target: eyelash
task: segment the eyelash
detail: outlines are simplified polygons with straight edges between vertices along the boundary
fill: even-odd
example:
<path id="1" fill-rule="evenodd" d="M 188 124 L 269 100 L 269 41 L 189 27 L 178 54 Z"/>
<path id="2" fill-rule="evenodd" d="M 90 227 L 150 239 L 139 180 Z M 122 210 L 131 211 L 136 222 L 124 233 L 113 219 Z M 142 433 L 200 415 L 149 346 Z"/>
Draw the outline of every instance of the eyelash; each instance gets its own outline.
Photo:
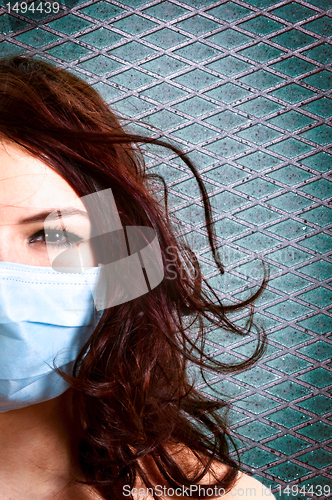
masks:
<path id="1" fill-rule="evenodd" d="M 69 240 L 65 242 L 57 242 L 48 241 L 46 245 L 51 245 L 59 248 L 70 247 L 77 244 L 80 240 L 81 242 L 83 238 L 73 233 L 69 232 L 65 229 L 58 227 L 60 228 L 45 228 L 34 233 L 29 239 L 29 244 L 40 243 L 46 244 L 45 238 L 47 233 L 50 236 L 60 232 L 60 236 L 65 234 L 69 236 Z M 32 241 L 41 236 L 45 237 L 43 242 L 39 241 Z"/>

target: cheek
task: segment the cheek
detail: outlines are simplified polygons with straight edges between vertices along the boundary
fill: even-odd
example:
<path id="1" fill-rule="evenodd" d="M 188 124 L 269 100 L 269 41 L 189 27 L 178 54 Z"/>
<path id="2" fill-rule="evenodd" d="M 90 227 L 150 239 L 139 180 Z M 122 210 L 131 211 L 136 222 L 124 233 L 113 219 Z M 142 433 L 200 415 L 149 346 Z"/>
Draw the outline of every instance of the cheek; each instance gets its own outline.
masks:
<path id="1" fill-rule="evenodd" d="M 0 232 L 0 261 L 18 263 L 27 265 L 38 266 L 44 266 L 51 267 L 51 262 L 46 250 L 37 250 L 23 243 L 18 239 L 13 237 L 5 238 L 1 230 Z"/>
<path id="2" fill-rule="evenodd" d="M 22 263 L 27 264 L 25 265 L 40 266 L 51 267 L 51 258 L 47 251 L 45 244 L 36 244 L 32 245 L 27 245 L 24 249 L 23 247 L 20 254 L 22 258 Z M 24 263 L 23 261 L 24 258 Z"/>

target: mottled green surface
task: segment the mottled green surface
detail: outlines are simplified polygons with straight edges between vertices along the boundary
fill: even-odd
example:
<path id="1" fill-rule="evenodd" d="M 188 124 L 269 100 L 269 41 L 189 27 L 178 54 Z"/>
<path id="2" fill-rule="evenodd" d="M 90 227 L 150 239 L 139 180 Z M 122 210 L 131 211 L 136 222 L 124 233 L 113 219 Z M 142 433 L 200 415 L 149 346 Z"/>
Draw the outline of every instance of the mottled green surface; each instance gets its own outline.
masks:
<path id="1" fill-rule="evenodd" d="M 226 303 L 232 303 L 248 296 L 249 289 L 257 286 L 262 276 L 261 256 L 270 267 L 270 282 L 257 304 L 257 325 L 266 329 L 269 342 L 267 351 L 254 368 L 222 379 L 208 373 L 207 380 L 235 405 L 229 416 L 245 468 L 273 487 L 299 482 L 300 486 L 314 486 L 314 492 L 319 493 L 319 485 L 332 485 L 332 401 L 330 392 L 332 377 L 331 201 L 332 127 L 331 69 L 332 53 L 332 6 L 330 0 L 291 1 L 259 0 L 213 2 L 200 0 L 148 2 L 140 0 L 102 2 L 67 1 L 60 5 L 60 14 L 31 13 L 26 16 L 0 11 L 0 52 L 2 56 L 21 53 L 33 54 L 68 68 L 92 84 L 132 130 L 152 134 L 158 129 L 188 153 L 201 173 L 210 196 L 221 255 L 228 273 L 220 277 L 214 264 L 204 229 L 202 204 L 192 174 L 173 154 L 150 148 L 145 155 L 150 169 L 164 176 L 170 188 L 170 210 L 181 222 L 184 233 L 197 252 L 204 272 Z M 215 329 L 207 334 L 209 351 L 220 360 L 241 361 L 252 353 L 255 345 L 251 336 L 240 337 Z M 233 318 L 238 325 L 244 326 L 248 310 Z M 200 387 L 207 395 L 216 396 L 202 381 Z M 282 498 L 305 498 L 301 495 L 283 493 Z"/>

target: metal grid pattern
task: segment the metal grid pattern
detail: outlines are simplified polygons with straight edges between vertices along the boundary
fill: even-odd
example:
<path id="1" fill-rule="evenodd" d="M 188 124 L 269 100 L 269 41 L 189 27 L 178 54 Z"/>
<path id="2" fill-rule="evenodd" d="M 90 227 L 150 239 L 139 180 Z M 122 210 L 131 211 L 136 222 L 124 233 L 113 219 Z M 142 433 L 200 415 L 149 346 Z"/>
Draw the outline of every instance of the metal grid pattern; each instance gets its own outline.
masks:
<path id="1" fill-rule="evenodd" d="M 174 155 L 159 148 L 146 147 L 146 157 L 150 170 L 164 175 L 169 187 L 171 214 L 181 223 L 181 230 L 198 254 L 204 273 L 226 302 L 233 303 L 248 295 L 262 278 L 261 256 L 270 266 L 271 277 L 267 289 L 257 304 L 257 321 L 267 330 L 269 343 L 267 352 L 254 368 L 236 375 L 219 378 L 207 373 L 211 383 L 235 404 L 230 416 L 233 435 L 239 447 L 244 466 L 275 491 L 278 485 L 313 485 L 313 489 L 306 494 L 307 498 L 319 496 L 319 485 L 332 485 L 331 327 L 332 323 L 331 250 L 331 116 L 332 6 L 330 0 L 291 1 L 261 0 L 196 0 L 146 1 L 142 0 L 110 1 L 63 1 L 57 14 L 8 12 L 6 1 L 2 0 L 0 12 L 0 55 L 29 53 L 65 67 L 87 80 L 100 92 L 131 130 L 152 135 L 158 130 L 188 153 L 200 171 L 210 195 L 222 258 L 227 272 L 221 279 L 208 248 L 199 193 L 191 173 Z M 253 337 L 237 338 L 216 329 L 207 334 L 211 354 L 232 361 L 246 359 L 253 347 Z M 244 325 L 248 311 L 234 317 L 235 323 Z M 306 498 L 294 493 L 282 493 L 281 498 Z M 202 382 L 199 389 L 215 397 Z"/>

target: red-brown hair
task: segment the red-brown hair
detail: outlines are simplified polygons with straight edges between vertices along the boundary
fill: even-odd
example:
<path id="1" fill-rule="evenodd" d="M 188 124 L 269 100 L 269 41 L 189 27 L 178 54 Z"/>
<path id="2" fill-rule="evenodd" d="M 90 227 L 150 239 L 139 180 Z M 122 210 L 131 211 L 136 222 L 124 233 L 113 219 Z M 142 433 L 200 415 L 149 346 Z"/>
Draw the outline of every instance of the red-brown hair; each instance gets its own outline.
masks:
<path id="1" fill-rule="evenodd" d="M 213 256 L 222 274 L 223 270 L 217 252 L 209 200 L 199 173 L 185 155 L 175 147 L 160 140 L 129 134 L 122 129 L 117 118 L 97 92 L 85 82 L 67 71 L 44 62 L 21 56 L 0 60 L 0 134 L 22 146 L 61 175 L 80 197 L 108 188 L 112 189 L 123 226 L 150 226 L 156 231 L 162 253 L 165 277 L 157 287 L 139 298 L 105 310 L 98 325 L 76 360 L 72 376 L 66 376 L 73 389 L 73 411 L 80 438 L 79 459 L 86 482 L 91 485 L 106 499 L 129 498 L 123 495 L 123 485 L 133 487 L 137 473 L 149 488 L 153 486 L 138 460 L 147 457 L 152 460 L 170 486 L 197 484 L 209 469 L 212 461 L 216 460 L 229 466 L 227 474 L 214 483 L 227 491 L 233 486 L 239 465 L 229 455 L 226 423 L 217 410 L 226 407 L 226 403 L 206 398 L 194 388 L 188 377 L 188 362 L 222 373 L 233 372 L 248 367 L 258 359 L 263 349 L 262 334 L 257 337 L 257 347 L 251 358 L 234 365 L 211 359 L 204 353 L 204 331 L 207 324 L 216 325 L 228 331 L 247 334 L 227 318 L 227 314 L 248 306 L 259 296 L 265 286 L 266 272 L 260 289 L 245 302 L 224 306 L 203 278 L 195 255 L 184 241 L 175 237 L 167 212 L 167 188 L 163 179 L 146 172 L 139 144 L 152 143 L 168 148 L 181 157 L 198 182 L 205 211 L 206 226 Z M 174 459 L 170 450 L 176 443 L 189 448 L 204 466 L 203 472 L 188 475 Z M 163 182 L 166 201 L 166 212 L 149 188 L 151 180 Z M 199 322 L 200 334 L 195 341 L 183 319 Z M 208 287 L 214 299 L 202 289 L 203 282 Z M 200 493 L 191 492 L 195 499 Z"/>

